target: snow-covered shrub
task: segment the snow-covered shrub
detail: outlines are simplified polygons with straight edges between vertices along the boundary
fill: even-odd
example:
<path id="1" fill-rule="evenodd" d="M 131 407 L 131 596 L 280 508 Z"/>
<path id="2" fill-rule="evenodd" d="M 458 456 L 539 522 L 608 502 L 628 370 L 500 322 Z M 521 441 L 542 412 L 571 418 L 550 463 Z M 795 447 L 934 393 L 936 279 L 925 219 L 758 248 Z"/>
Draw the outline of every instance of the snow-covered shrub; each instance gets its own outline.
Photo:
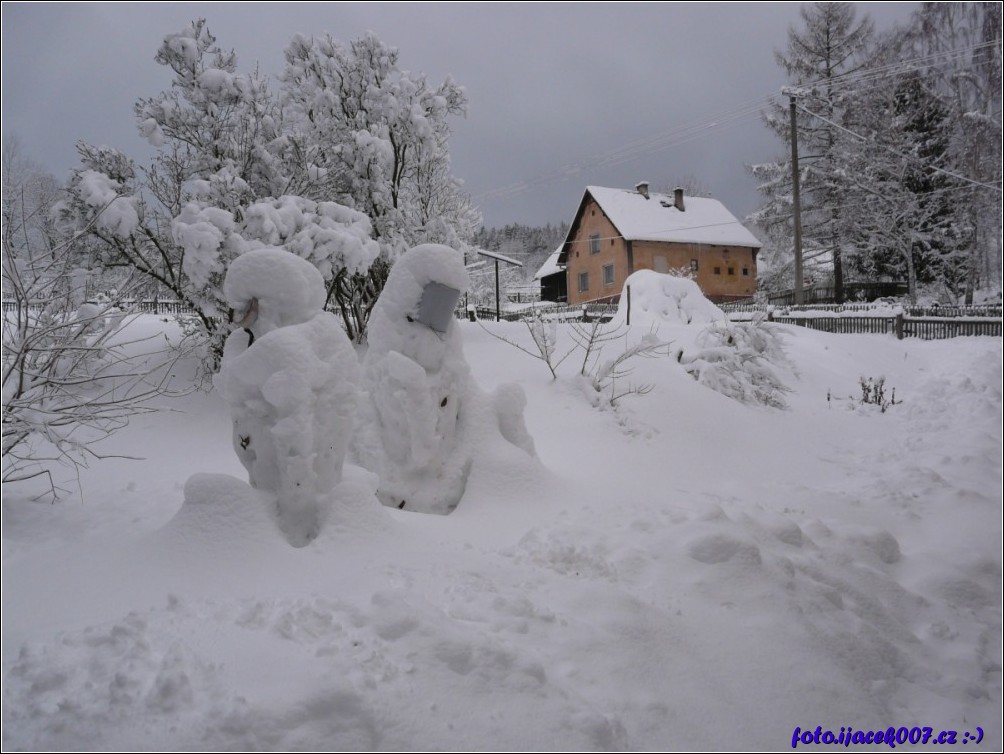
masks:
<path id="1" fill-rule="evenodd" d="M 789 364 L 779 332 L 773 324 L 766 321 L 763 314 L 759 313 L 751 322 L 717 322 L 710 325 L 699 335 L 697 342 L 701 349 L 693 353 L 680 353 L 679 359 L 685 370 L 701 384 L 739 401 L 779 408 L 787 406 L 784 395 L 789 389 L 778 374 L 778 369 Z"/>
<path id="2" fill-rule="evenodd" d="M 571 325 L 573 339 L 576 345 L 584 353 L 579 375 L 586 379 L 594 392 L 602 394 L 610 393 L 607 398 L 610 405 L 615 405 L 617 400 L 628 395 L 645 395 L 653 389 L 653 385 L 625 382 L 634 370 L 627 363 L 636 357 L 649 358 L 669 355 L 670 343 L 659 339 L 654 332 L 649 332 L 637 343 L 627 345 L 627 327 L 616 323 L 608 324 L 595 320 L 590 323 L 575 323 Z M 619 340 L 626 341 L 623 350 L 612 359 L 601 359 L 602 352 L 607 344 Z"/>
<path id="3" fill-rule="evenodd" d="M 322 311 L 325 295 L 323 275 L 309 262 L 283 249 L 266 248 L 246 252 L 230 265 L 224 286 L 228 302 L 239 314 L 245 327 L 229 336 L 215 384 L 232 412 L 234 449 L 247 470 L 252 487 L 275 495 L 279 524 L 293 545 L 304 545 L 318 534 L 334 487 L 341 481 L 343 463 L 352 434 L 359 379 L 356 353 L 333 314 Z"/>
<path id="4" fill-rule="evenodd" d="M 380 477 L 378 496 L 385 505 L 408 510 L 444 514 L 451 512 L 462 499 L 471 469 L 478 461 L 478 455 L 497 441 L 523 450 L 522 455 L 534 456 L 533 443 L 522 420 L 525 397 L 518 385 L 503 386 L 490 398 L 475 384 L 463 353 L 461 334 L 453 316 L 454 306 L 469 283 L 461 254 L 446 246 L 425 244 L 405 252 L 393 267 L 370 320 L 369 347 L 364 363 L 364 399 L 353 441 L 353 453 L 359 464 Z"/>
<path id="5" fill-rule="evenodd" d="M 128 424 L 133 415 L 153 410 L 150 400 L 166 392 L 167 372 L 158 369 L 173 357 L 135 333 L 120 302 L 136 293 L 135 276 L 115 275 L 116 290 L 94 294 L 95 271 L 88 269 L 92 250 L 59 222 L 59 211 L 67 207 L 56 180 L 20 156 L 16 143 L 5 144 L 3 159 L 3 233 L 2 282 L 4 305 L 2 328 L 3 442 L 3 482 L 17 482 L 39 477 L 49 481 L 48 493 L 55 497 L 60 492 L 51 474 L 54 463 L 79 469 L 93 459 L 104 457 L 98 441 Z M 87 170 L 77 176 L 77 185 L 97 232 L 117 237 L 129 234 L 140 216 L 136 198 L 127 196 L 131 170 L 127 162 L 109 162 L 115 177 Z"/>
<path id="6" fill-rule="evenodd" d="M 600 359 L 606 345 L 616 340 L 627 340 L 627 329 L 621 324 L 604 323 L 598 319 L 590 323 L 571 323 L 573 345 L 559 357 L 557 343 L 557 323 L 552 320 L 545 320 L 538 312 L 525 321 L 537 353 L 513 339 L 496 333 L 482 324 L 482 328 L 492 336 L 541 361 L 547 366 L 554 380 L 558 380 L 558 367 L 577 351 L 582 351 L 582 360 L 578 376 L 585 380 L 592 392 L 607 395 L 606 402 L 613 406 L 620 398 L 630 395 L 644 395 L 651 391 L 653 386 L 623 382 L 633 373 L 627 362 L 636 357 L 646 358 L 669 355 L 669 343 L 661 340 L 652 332 L 645 335 L 637 344 L 625 345 L 621 353 L 611 359 Z"/>
<path id="7" fill-rule="evenodd" d="M 557 368 L 575 351 L 575 346 L 559 356 L 557 352 L 557 323 L 553 320 L 546 319 L 535 309 L 531 317 L 522 321 L 527 328 L 534 346 L 535 351 L 525 347 L 513 339 L 493 332 L 481 323 L 481 327 L 493 337 L 500 340 L 530 356 L 543 362 L 549 370 L 553 379 L 558 379 Z"/>
<path id="8" fill-rule="evenodd" d="M 891 406 L 897 404 L 895 393 L 895 388 L 891 388 L 891 395 L 887 398 L 885 390 L 885 378 L 881 376 L 877 378 L 868 378 L 861 376 L 859 382 L 862 394 L 861 401 L 862 405 L 874 405 L 879 407 L 881 413 L 883 413 Z"/>
<path id="9" fill-rule="evenodd" d="M 352 339 L 363 342 L 369 314 L 386 278 L 389 263 L 406 247 L 430 238 L 468 238 L 481 221 L 448 168 L 449 117 L 464 113 L 467 95 L 452 80 L 432 87 L 424 75 L 398 69 L 398 52 L 369 35 L 346 46 L 326 37 L 295 37 L 287 53 L 287 69 L 275 94 L 266 76 L 238 71 L 237 54 L 218 45 L 203 19 L 165 37 L 154 59 L 171 73 L 171 87 L 137 102 L 134 109 L 140 131 L 157 151 L 150 163 L 142 167 L 112 148 L 79 144 L 81 162 L 70 180 L 61 218 L 109 267 L 130 268 L 192 309 L 183 328 L 206 343 L 206 367 L 215 372 L 230 323 L 221 283 L 231 261 L 249 249 L 279 245 L 313 263 L 322 272 L 329 309 L 340 309 L 342 324 Z"/>

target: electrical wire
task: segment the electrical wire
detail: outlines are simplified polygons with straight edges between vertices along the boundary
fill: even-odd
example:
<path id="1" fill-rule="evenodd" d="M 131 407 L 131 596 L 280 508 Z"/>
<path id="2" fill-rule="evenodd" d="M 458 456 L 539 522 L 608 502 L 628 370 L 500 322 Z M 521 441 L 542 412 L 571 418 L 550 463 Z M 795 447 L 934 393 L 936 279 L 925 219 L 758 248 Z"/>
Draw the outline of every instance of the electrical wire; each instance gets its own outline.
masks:
<path id="1" fill-rule="evenodd" d="M 888 146 L 875 141 L 809 110 L 802 105 L 798 105 L 799 109 L 812 116 L 852 136 L 865 143 L 870 143 L 886 150 L 902 158 L 916 160 L 916 157 L 904 154 Z M 926 168 L 974 185 L 1000 192 L 1003 190 L 990 184 L 983 183 L 929 164 L 925 164 Z"/>
<path id="2" fill-rule="evenodd" d="M 563 165 L 539 176 L 476 194 L 473 198 L 478 201 L 510 198 L 559 181 L 574 177 L 592 168 L 615 166 L 647 154 L 677 147 L 752 117 L 760 117 L 765 106 L 782 106 L 776 94 L 766 94 L 751 99 L 717 114 L 629 142 L 591 159 Z M 800 88 L 810 88 L 824 83 L 839 88 L 861 87 L 873 81 L 880 82 L 889 76 L 915 73 L 920 68 L 930 68 L 948 63 L 956 58 L 996 46 L 997 42 L 988 42 L 929 54 L 811 82 Z M 934 168 L 949 175 L 987 188 L 998 189 L 949 172 Z M 813 113 L 809 113 L 839 128 L 844 128 Z M 859 138 L 866 138 L 848 131 Z"/>

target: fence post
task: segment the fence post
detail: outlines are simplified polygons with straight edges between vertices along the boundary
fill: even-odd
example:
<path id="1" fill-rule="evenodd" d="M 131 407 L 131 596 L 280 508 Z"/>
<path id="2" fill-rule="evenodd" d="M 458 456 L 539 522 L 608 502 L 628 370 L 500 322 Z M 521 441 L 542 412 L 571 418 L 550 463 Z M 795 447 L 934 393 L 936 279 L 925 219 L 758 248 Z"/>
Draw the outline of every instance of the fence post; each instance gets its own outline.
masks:
<path id="1" fill-rule="evenodd" d="M 894 326 L 895 332 L 897 339 L 902 340 L 904 337 L 904 315 L 901 313 L 895 316 L 894 322 Z"/>
<path id="2" fill-rule="evenodd" d="M 627 305 L 626 318 L 626 323 L 628 327 L 631 323 L 631 290 L 630 285 L 626 286 Z"/>

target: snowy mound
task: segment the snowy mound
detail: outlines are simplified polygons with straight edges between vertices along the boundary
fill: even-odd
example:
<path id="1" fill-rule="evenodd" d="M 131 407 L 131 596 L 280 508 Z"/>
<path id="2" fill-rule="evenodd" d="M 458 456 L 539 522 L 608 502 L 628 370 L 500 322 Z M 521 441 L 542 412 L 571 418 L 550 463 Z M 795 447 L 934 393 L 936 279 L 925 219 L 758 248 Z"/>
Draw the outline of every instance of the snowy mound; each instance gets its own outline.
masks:
<path id="1" fill-rule="evenodd" d="M 628 277 L 619 303 L 615 321 L 626 322 L 628 301 L 627 288 L 630 287 L 630 321 L 632 325 L 651 326 L 665 323 L 680 324 L 705 324 L 726 319 L 724 313 L 704 296 L 697 283 L 692 280 L 646 270 L 639 270 Z"/>
<path id="2" fill-rule="evenodd" d="M 172 519 L 153 536 L 156 540 L 191 554 L 215 553 L 221 557 L 233 556 L 235 550 L 259 549 L 283 542 L 268 509 L 270 502 L 267 496 L 256 491 L 243 481 L 228 475 L 199 473 L 191 476 L 184 485 L 184 504 Z"/>
<path id="3" fill-rule="evenodd" d="M 305 322 L 322 310 L 326 301 L 326 293 L 322 275 L 313 264 L 281 248 L 263 248 L 244 253 L 230 264 L 223 287 L 227 302 L 238 311 L 245 311 L 252 298 L 258 300 L 263 325 L 267 321 L 269 327 L 281 327 Z"/>

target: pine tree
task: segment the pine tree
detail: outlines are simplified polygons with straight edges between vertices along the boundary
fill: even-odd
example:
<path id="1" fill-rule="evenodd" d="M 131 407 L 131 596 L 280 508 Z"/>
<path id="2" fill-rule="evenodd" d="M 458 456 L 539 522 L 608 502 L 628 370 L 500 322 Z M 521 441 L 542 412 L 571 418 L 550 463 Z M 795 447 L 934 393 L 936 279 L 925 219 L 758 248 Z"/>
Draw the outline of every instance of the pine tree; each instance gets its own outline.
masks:
<path id="1" fill-rule="evenodd" d="M 965 261 L 961 266 L 965 276 L 965 295 L 967 303 L 971 303 L 975 291 L 982 286 L 1000 286 L 1002 271 L 1001 246 L 1002 125 L 1001 121 L 1002 89 L 1002 5 L 996 2 L 954 3 L 927 3 L 915 15 L 908 36 L 911 57 L 937 60 L 931 71 L 932 84 L 948 108 L 948 118 L 953 126 L 946 163 L 951 171 L 968 179 L 966 187 L 952 194 L 960 215 L 959 228 L 966 226 Z"/>
<path id="2" fill-rule="evenodd" d="M 838 128 L 844 116 L 849 92 L 839 79 L 854 73 L 866 64 L 872 32 L 870 19 L 857 20 L 851 3 L 819 3 L 801 10 L 804 29 L 789 28 L 787 51 L 774 54 L 778 63 L 789 75 L 789 85 L 799 90 L 798 137 L 802 210 L 803 245 L 808 259 L 828 253 L 832 261 L 835 294 L 838 301 L 843 300 L 843 255 L 848 242 L 846 205 L 849 187 L 838 169 L 838 156 L 843 141 Z M 769 163 L 749 167 L 767 201 L 752 219 L 770 233 L 790 235 L 793 209 L 791 201 L 790 157 Z M 790 144 L 790 124 L 786 102 L 764 114 L 765 123 L 786 142 Z"/>
<path id="3" fill-rule="evenodd" d="M 943 170 L 948 156 L 951 124 L 945 103 L 929 88 L 927 78 L 915 74 L 886 77 L 857 97 L 849 122 L 856 136 L 840 156 L 840 166 L 854 189 L 851 266 L 871 279 L 886 277 L 907 278 L 911 300 L 916 301 L 919 284 L 941 281 L 950 291 L 957 284 L 960 240 L 952 192 L 958 186 Z"/>

